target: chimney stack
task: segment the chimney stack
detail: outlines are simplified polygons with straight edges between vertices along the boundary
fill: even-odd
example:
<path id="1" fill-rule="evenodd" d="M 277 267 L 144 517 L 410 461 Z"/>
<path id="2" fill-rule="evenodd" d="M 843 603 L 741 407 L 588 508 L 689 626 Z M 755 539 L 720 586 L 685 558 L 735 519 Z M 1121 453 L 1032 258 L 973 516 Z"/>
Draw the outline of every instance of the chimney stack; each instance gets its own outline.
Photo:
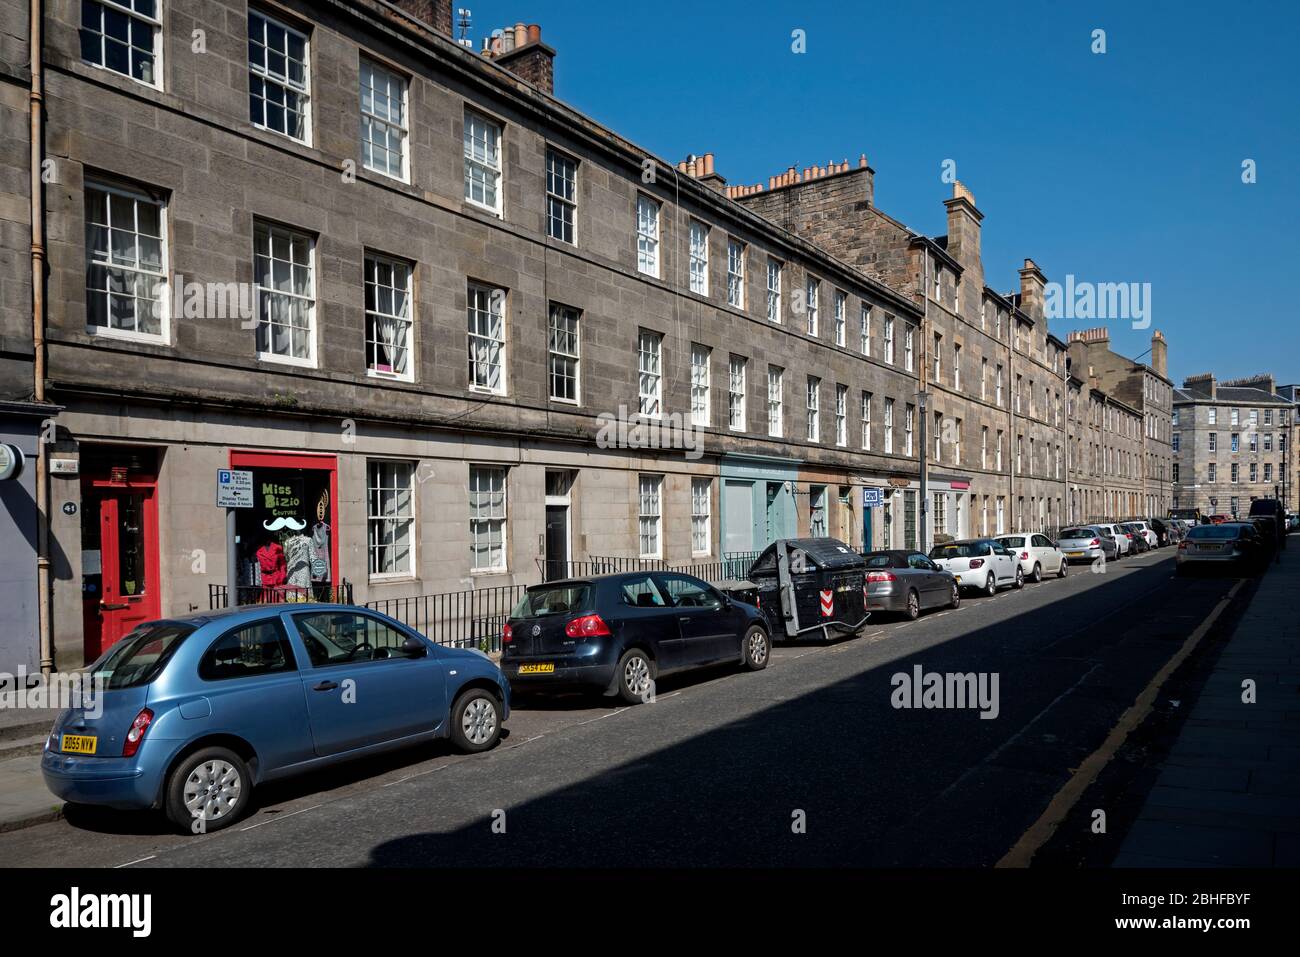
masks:
<path id="1" fill-rule="evenodd" d="M 1151 366 L 1159 375 L 1168 377 L 1167 358 L 1167 341 L 1160 330 L 1156 330 L 1152 335 L 1151 344 Z"/>
<path id="2" fill-rule="evenodd" d="M 501 30 L 501 43 L 494 41 L 485 47 L 484 54 L 493 59 L 500 65 L 547 94 L 554 94 L 554 59 L 557 51 L 542 42 L 540 25 L 519 23 Z"/>
<path id="3" fill-rule="evenodd" d="M 452 0 L 392 0 L 393 4 L 404 12 L 448 37 L 453 37 L 452 14 Z"/>
<path id="4" fill-rule="evenodd" d="M 1032 259 L 1025 258 L 1023 268 L 1019 271 L 1020 279 L 1020 310 L 1036 322 L 1041 322 L 1044 317 L 1044 294 L 1046 282 L 1045 277 Z"/>
<path id="5" fill-rule="evenodd" d="M 953 197 L 944 201 L 947 211 L 947 252 L 963 266 L 962 283 L 971 283 L 974 289 L 982 293 L 984 286 L 980 240 L 983 215 L 976 206 L 974 196 L 965 185 L 959 182 L 953 182 Z"/>

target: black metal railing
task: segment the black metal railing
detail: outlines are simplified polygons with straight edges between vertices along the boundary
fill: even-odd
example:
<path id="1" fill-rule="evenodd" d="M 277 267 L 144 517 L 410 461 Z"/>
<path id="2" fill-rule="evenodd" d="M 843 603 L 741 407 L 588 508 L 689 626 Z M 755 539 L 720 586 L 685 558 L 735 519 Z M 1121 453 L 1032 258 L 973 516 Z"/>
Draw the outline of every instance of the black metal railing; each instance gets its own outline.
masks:
<path id="1" fill-rule="evenodd" d="M 511 610 L 521 599 L 526 586 L 521 584 L 499 586 L 419 596 L 379 599 L 367 602 L 366 606 L 412 627 L 440 645 L 463 648 L 468 647 L 490 652 L 500 651 L 501 632 Z"/>
<path id="2" fill-rule="evenodd" d="M 353 604 L 353 586 L 346 579 L 336 584 L 325 583 L 307 587 L 285 586 L 236 586 L 236 603 L 241 606 L 250 605 L 321 602 L 319 603 Z M 228 585 L 209 583 L 209 609 L 214 610 L 230 607 Z"/>
<path id="3" fill-rule="evenodd" d="M 688 574 L 709 581 L 747 578 L 751 568 L 761 553 L 753 552 L 724 553 L 720 560 L 694 560 L 687 562 L 670 562 L 660 559 L 648 559 L 617 556 L 596 556 L 580 561 L 547 562 L 545 568 L 546 580 L 558 580 L 568 578 L 580 578 L 639 571 L 670 571 Z"/>

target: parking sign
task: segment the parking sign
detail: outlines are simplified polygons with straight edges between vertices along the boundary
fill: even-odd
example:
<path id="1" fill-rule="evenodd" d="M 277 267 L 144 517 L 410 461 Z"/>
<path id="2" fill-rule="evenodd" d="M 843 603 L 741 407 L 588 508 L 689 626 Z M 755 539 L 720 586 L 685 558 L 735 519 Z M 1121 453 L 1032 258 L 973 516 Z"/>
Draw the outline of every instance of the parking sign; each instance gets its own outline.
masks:
<path id="1" fill-rule="evenodd" d="M 217 506 L 227 508 L 250 508 L 254 506 L 253 476 L 252 471 L 243 471 L 222 469 L 217 472 Z"/>
<path id="2" fill-rule="evenodd" d="M 864 508 L 879 507 L 883 506 L 883 497 L 882 490 L 878 488 L 864 488 L 862 503 Z"/>

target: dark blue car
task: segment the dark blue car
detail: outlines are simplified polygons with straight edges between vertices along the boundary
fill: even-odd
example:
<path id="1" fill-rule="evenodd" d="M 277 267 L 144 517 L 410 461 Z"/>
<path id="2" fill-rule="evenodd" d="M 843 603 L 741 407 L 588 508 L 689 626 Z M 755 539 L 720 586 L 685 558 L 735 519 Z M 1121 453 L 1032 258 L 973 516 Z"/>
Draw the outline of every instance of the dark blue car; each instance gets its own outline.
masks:
<path id="1" fill-rule="evenodd" d="M 656 676 L 729 661 L 754 671 L 766 667 L 771 654 L 771 641 L 760 609 L 728 597 L 697 577 L 666 571 L 641 571 L 579 580 L 558 581 L 530 587 L 511 614 L 504 629 L 502 668 L 515 690 L 596 690 L 634 704 L 648 699 Z"/>
<path id="2" fill-rule="evenodd" d="M 49 790 L 65 801 L 125 808 L 162 808 L 173 822 L 188 831 L 214 831 L 232 824 L 246 811 L 255 785 L 345 760 L 438 738 L 449 738 L 463 752 L 481 752 L 496 745 L 509 712 L 509 687 L 501 671 L 482 652 L 442 647 L 386 616 L 355 606 L 297 604 L 251 607 L 142 625 L 115 645 L 87 671 L 103 681 L 99 697 L 60 714 L 45 749 L 41 767 Z"/>

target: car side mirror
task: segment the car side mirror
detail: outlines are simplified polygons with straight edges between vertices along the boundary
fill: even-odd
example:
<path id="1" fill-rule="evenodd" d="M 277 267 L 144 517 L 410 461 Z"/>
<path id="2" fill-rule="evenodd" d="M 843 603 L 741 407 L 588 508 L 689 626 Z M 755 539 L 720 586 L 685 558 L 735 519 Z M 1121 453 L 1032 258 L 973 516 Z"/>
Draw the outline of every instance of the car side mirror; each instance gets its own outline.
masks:
<path id="1" fill-rule="evenodd" d="M 427 647 L 424 642 L 419 639 L 412 636 L 407 638 L 401 646 L 401 650 L 406 657 L 411 658 L 421 658 L 427 655 Z"/>

